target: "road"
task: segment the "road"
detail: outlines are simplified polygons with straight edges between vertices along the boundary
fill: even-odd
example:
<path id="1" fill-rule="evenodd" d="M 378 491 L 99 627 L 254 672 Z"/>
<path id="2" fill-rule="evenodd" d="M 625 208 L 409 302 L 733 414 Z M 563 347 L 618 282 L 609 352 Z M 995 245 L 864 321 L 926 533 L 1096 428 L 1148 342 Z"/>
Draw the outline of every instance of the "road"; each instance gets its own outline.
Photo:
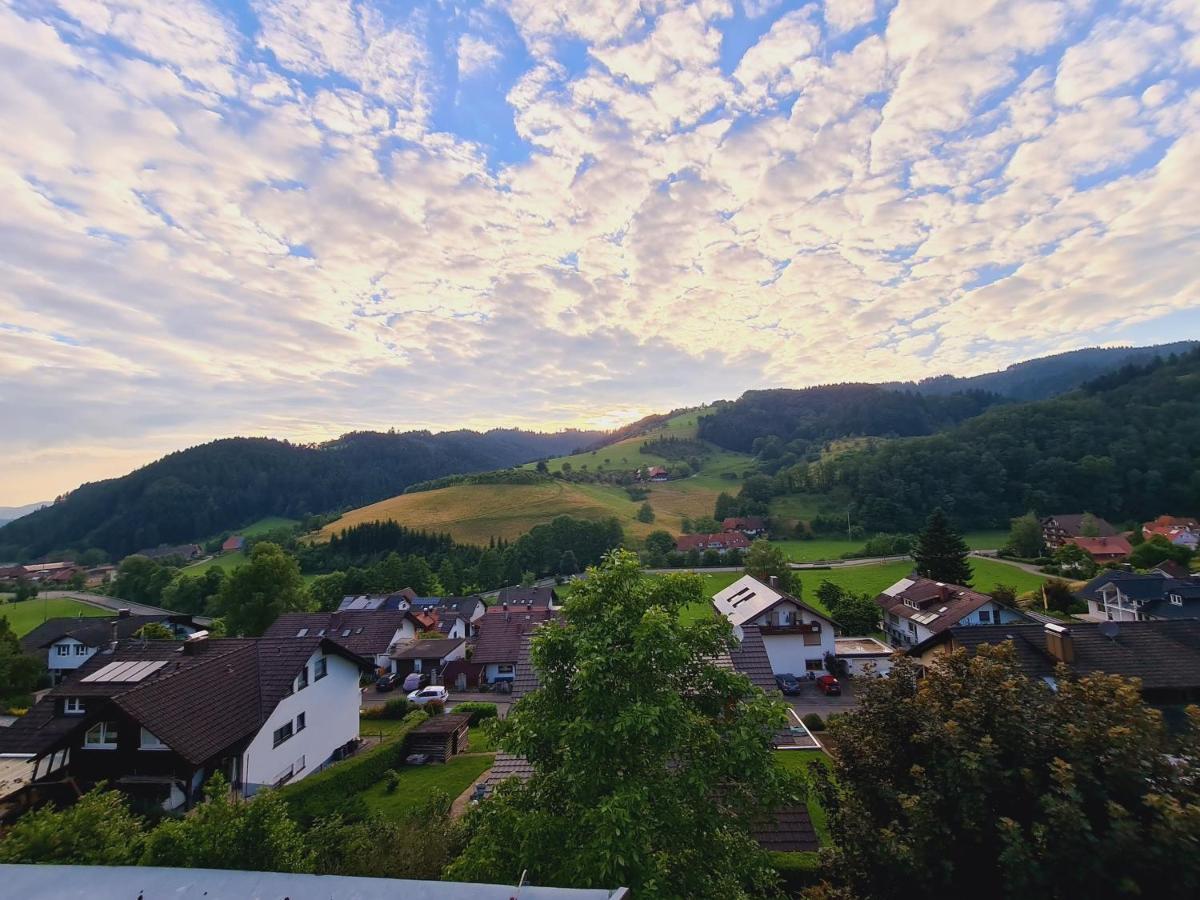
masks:
<path id="1" fill-rule="evenodd" d="M 104 595 L 81 591 L 40 591 L 37 597 L 72 599 L 95 606 L 115 611 L 122 609 L 128 609 L 132 615 L 174 615 L 173 611 L 145 604 L 132 602 Z"/>

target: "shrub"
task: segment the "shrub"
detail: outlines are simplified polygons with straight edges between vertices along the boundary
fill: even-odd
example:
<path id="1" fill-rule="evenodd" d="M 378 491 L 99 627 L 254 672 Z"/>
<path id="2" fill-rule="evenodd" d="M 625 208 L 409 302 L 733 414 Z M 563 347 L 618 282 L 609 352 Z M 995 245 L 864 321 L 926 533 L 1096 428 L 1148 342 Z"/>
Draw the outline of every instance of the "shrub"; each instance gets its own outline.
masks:
<path id="1" fill-rule="evenodd" d="M 814 712 L 806 714 L 802 717 L 802 721 L 807 728 L 812 732 L 819 732 L 825 730 L 825 723 L 820 714 Z"/>
<path id="2" fill-rule="evenodd" d="M 789 892 L 797 892 L 804 888 L 817 884 L 821 879 L 821 864 L 819 855 L 814 852 L 771 852 L 770 857 L 771 865 Z"/>
<path id="3" fill-rule="evenodd" d="M 478 701 L 471 701 L 457 704 L 454 708 L 455 713 L 471 714 L 470 725 L 474 726 L 487 719 L 497 718 L 498 714 L 498 708 L 496 704 Z"/>
<path id="4" fill-rule="evenodd" d="M 430 700 L 421 707 L 417 709 L 423 709 L 425 715 L 431 717 L 441 715 L 445 713 L 445 706 L 443 702 L 439 700 Z"/>
<path id="5" fill-rule="evenodd" d="M 361 713 L 361 718 L 372 720 L 401 720 L 410 712 L 410 705 L 406 698 L 395 698 L 381 705 L 374 705 L 366 707 Z"/>
<path id="6" fill-rule="evenodd" d="M 385 793 L 390 794 L 394 793 L 398 788 L 400 782 L 399 773 L 394 769 L 388 769 L 384 774 L 383 782 Z"/>

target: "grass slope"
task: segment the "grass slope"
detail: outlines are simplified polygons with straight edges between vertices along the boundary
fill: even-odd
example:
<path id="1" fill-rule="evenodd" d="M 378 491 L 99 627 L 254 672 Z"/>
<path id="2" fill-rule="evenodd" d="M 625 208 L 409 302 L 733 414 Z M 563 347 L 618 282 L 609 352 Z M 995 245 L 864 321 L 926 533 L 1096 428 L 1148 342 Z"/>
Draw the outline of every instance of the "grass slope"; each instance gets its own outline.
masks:
<path id="1" fill-rule="evenodd" d="M 246 537 L 256 537 L 274 530 L 298 524 L 298 520 L 279 516 L 272 516 L 263 518 L 233 533 Z"/>
<path id="2" fill-rule="evenodd" d="M 796 562 L 836 561 L 842 559 L 843 554 L 860 551 L 864 547 L 865 540 L 850 541 L 843 539 L 816 539 L 812 540 L 784 540 L 776 542 L 787 554 L 789 560 Z M 964 537 L 969 547 L 974 550 L 984 550 L 997 549 L 1005 543 L 1008 537 L 1008 532 L 998 531 L 967 532 Z"/>
<path id="3" fill-rule="evenodd" d="M 428 799 L 431 791 L 442 790 L 453 800 L 469 787 L 478 777 L 491 768 L 494 758 L 494 754 L 459 755 L 444 764 L 430 764 L 422 766 L 403 766 L 398 768 L 399 786 L 392 794 L 385 793 L 383 782 L 373 785 L 360 794 L 371 812 L 394 817 L 404 817 L 418 810 Z"/>
<path id="4" fill-rule="evenodd" d="M 18 603 L 12 601 L 0 603 L 0 616 L 7 617 L 10 625 L 18 637 L 25 635 L 48 618 L 81 616 L 94 617 L 112 615 L 111 611 L 74 600 L 65 598 L 44 599 L 36 598 Z"/>
<path id="5" fill-rule="evenodd" d="M 239 552 L 221 554 L 185 567 L 181 571 L 184 575 L 193 576 L 202 575 L 212 568 L 219 568 L 229 572 L 249 561 L 244 552 Z"/>

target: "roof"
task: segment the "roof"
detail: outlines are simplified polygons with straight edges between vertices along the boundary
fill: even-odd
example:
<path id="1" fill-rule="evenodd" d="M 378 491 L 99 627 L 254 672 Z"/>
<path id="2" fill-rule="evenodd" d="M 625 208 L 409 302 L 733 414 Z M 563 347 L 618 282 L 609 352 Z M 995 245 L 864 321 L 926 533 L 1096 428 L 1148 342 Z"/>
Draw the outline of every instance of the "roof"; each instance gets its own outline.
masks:
<path id="1" fill-rule="evenodd" d="M 880 656 L 890 656 L 896 649 L 873 637 L 836 637 L 835 642 L 835 652 L 837 656 L 873 657 Z"/>
<path id="2" fill-rule="evenodd" d="M 832 625 L 832 620 L 826 615 L 818 611 L 791 595 L 769 586 L 747 574 L 713 596 L 712 601 L 715 608 L 735 626 L 739 626 L 751 621 L 769 610 L 781 602 L 787 601 Z"/>
<path id="3" fill-rule="evenodd" d="M 1191 575 L 1186 578 L 1174 578 L 1156 574 L 1143 574 L 1115 570 L 1097 575 L 1078 593 L 1086 599 L 1101 600 L 1100 591 L 1107 585 L 1113 585 L 1130 600 L 1140 604 L 1139 611 L 1145 614 L 1166 619 L 1187 619 L 1197 616 L 1197 607 L 1192 601 L 1200 601 L 1200 575 Z M 1179 596 L 1184 602 L 1182 606 L 1170 603 L 1171 595 Z"/>
<path id="4" fill-rule="evenodd" d="M 801 804 L 794 804 L 782 807 L 764 816 L 761 821 L 751 827 L 751 836 L 764 850 L 787 852 L 819 850 L 819 842 L 806 806 Z"/>
<path id="5" fill-rule="evenodd" d="M 452 734 L 469 726 L 471 716 L 467 714 L 446 713 L 446 714 L 430 716 L 407 734 L 411 735 L 429 735 Z"/>
<path id="6" fill-rule="evenodd" d="M 1173 560 L 1165 560 L 1150 570 L 1151 574 L 1157 572 L 1166 577 L 1177 578 L 1189 578 L 1192 574 L 1189 568 Z"/>
<path id="7" fill-rule="evenodd" d="M 28 653 L 51 645 L 64 638 L 71 638 L 89 647 L 100 647 L 109 643 L 114 639 L 114 625 L 116 630 L 116 640 L 130 638 L 145 625 L 153 623 L 195 624 L 190 616 L 178 614 L 137 615 L 119 616 L 114 614 L 110 616 L 80 617 L 63 617 L 50 619 L 36 627 L 21 638 L 22 648 Z"/>
<path id="8" fill-rule="evenodd" d="M 302 639 L 314 636 L 326 636 L 336 640 L 352 652 L 363 656 L 374 656 L 388 653 L 396 634 L 403 626 L 405 621 L 415 621 L 408 612 L 397 610 L 347 610 L 343 611 L 304 613 L 286 613 L 278 617 L 266 631 L 263 637 Z"/>
<path id="9" fill-rule="evenodd" d="M 416 597 L 410 600 L 414 609 L 421 612 L 438 614 L 439 619 L 452 618 L 461 618 L 469 621 L 471 617 L 481 613 L 487 608 L 481 596 L 477 595 L 462 597 Z"/>
<path id="10" fill-rule="evenodd" d="M 773 669 L 766 650 L 759 626 L 747 624 L 740 627 L 740 639 L 737 648 L 729 650 L 729 657 L 734 669 L 750 678 L 754 685 L 767 692 L 773 692 L 777 690 Z"/>
<path id="11" fill-rule="evenodd" d="M 398 610 L 404 608 L 417 598 L 415 592 L 410 588 L 405 588 L 400 591 L 384 594 L 345 595 L 340 602 L 338 611 L 357 610 Z"/>
<path id="12" fill-rule="evenodd" d="M 1132 621 L 1116 623 L 1072 622 L 1068 628 L 1073 644 L 1075 659 L 1069 668 L 1079 675 L 1095 672 L 1140 678 L 1144 689 L 1200 689 L 1200 619 L 1168 621 Z M 972 653 L 981 644 L 999 644 L 1012 639 L 1019 665 L 1031 677 L 1046 678 L 1053 677 L 1057 660 L 1047 651 L 1044 624 L 956 626 L 910 649 L 909 655 L 919 655 L 929 648 L 950 640 Z M 1117 634 L 1111 639 L 1100 633 L 1101 626 L 1114 626 Z"/>
<path id="13" fill-rule="evenodd" d="M 420 640 L 397 652 L 392 654 L 393 659 L 436 659 L 440 660 L 464 644 L 465 640 L 461 638 L 455 639 L 432 639 Z"/>
<path id="14" fill-rule="evenodd" d="M 1143 528 L 1169 528 L 1200 529 L 1200 521 L 1194 518 L 1188 517 L 1178 517 L 1167 515 L 1161 515 L 1150 522 L 1144 523 Z"/>
<path id="15" fill-rule="evenodd" d="M 514 672 L 514 677 L 511 687 L 511 697 L 514 702 L 526 694 L 538 688 L 540 683 L 531 661 L 530 654 L 530 645 L 531 633 L 521 634 L 519 641 L 517 657 Z"/>
<path id="16" fill-rule="evenodd" d="M 529 586 L 527 587 L 513 587 L 501 589 L 498 593 L 497 604 L 502 605 L 506 603 L 510 606 L 526 606 L 532 608 L 546 608 L 559 605 L 559 599 L 555 590 L 548 586 Z"/>
<path id="17" fill-rule="evenodd" d="M 727 517 L 722 522 L 722 527 L 725 531 L 729 531 L 742 529 L 746 530 L 759 531 L 764 530 L 766 526 L 764 518 L 756 516 L 749 516 L 747 517 Z"/>
<path id="18" fill-rule="evenodd" d="M 1132 548 L 1127 539 L 1119 535 L 1110 537 L 1090 537 L 1070 536 L 1066 538 L 1065 542 L 1079 547 L 1091 556 L 1127 556 L 1132 552 Z"/>
<path id="19" fill-rule="evenodd" d="M 981 607 L 994 601 L 992 597 L 964 586 L 937 582 L 924 578 L 905 578 L 885 589 L 875 598 L 875 602 L 887 613 L 906 619 L 911 619 L 935 634 L 952 626 Z M 906 601 L 915 603 L 916 607 L 908 605 Z"/>
<path id="20" fill-rule="evenodd" d="M 0 752 L 41 754 L 53 748 L 75 731 L 101 718 L 110 704 L 134 719 L 189 762 L 199 765 L 254 734 L 282 699 L 291 693 L 293 681 L 308 658 L 319 649 L 342 656 L 369 671 L 371 665 L 341 645 L 324 637 L 303 638 L 211 639 L 192 644 L 170 641 L 125 641 L 113 652 L 94 653 L 67 681 L 50 691 L 24 716 L 7 729 L 0 729 Z M 87 677 L 117 661 L 162 661 L 167 663 L 134 682 L 86 681 Z M 84 697 L 87 715 L 76 717 L 56 716 L 56 700 L 65 697 Z M 87 703 L 89 697 L 107 703 Z"/>
<path id="21" fill-rule="evenodd" d="M 547 609 L 511 609 L 507 610 L 494 606 L 489 608 L 484 616 L 478 621 L 479 636 L 470 661 L 477 664 L 502 663 L 516 663 L 520 651 L 522 635 L 531 631 L 543 622 L 555 617 L 557 612 Z"/>
<path id="22" fill-rule="evenodd" d="M 748 549 L 751 545 L 749 539 L 739 531 L 728 531 L 714 534 L 704 534 L 682 535 L 677 538 L 675 542 L 676 549 L 681 552 L 688 552 L 692 550 L 719 549 Z"/>
<path id="23" fill-rule="evenodd" d="M 211 900 L 215 898 L 289 898 L 293 900 L 408 900 L 492 900 L 520 895 L 521 900 L 621 900 L 628 897 L 626 889 L 592 889 L 522 886 L 473 883 L 407 880 L 389 878 L 178 868 L 65 865 L 0 865 L 11 895 L 26 900 L 58 900 L 89 897 L 169 897 L 173 900 Z"/>
<path id="24" fill-rule="evenodd" d="M 1082 536 L 1084 518 L 1086 514 L 1062 514 L 1043 517 L 1040 522 L 1045 526 L 1052 521 L 1067 534 L 1073 536 Z M 1096 528 L 1097 536 L 1114 536 L 1118 534 L 1117 530 L 1105 520 L 1095 516 L 1091 516 L 1092 523 Z"/>
<path id="25" fill-rule="evenodd" d="M 245 545 L 245 538 L 239 535 L 233 535 L 226 539 L 222 545 L 222 550 L 230 551 L 233 550 L 239 550 Z"/>

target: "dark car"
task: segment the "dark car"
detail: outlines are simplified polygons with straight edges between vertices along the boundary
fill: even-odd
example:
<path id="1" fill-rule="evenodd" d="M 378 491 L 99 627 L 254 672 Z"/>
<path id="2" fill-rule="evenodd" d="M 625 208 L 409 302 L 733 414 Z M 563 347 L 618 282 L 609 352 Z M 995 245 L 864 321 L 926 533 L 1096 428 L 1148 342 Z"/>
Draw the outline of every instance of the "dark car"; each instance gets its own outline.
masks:
<path id="1" fill-rule="evenodd" d="M 395 689 L 399 681 L 399 675 L 395 673 L 388 673 L 379 677 L 376 682 L 376 690 L 380 692 L 386 692 Z"/>
<path id="2" fill-rule="evenodd" d="M 801 682 L 792 674 L 785 673 L 775 675 L 776 683 L 781 692 L 786 695 L 795 695 L 801 693 Z"/>
<path id="3" fill-rule="evenodd" d="M 817 686 L 821 692 L 827 695 L 842 695 L 841 686 L 837 679 L 832 675 L 827 674 L 816 678 Z"/>

